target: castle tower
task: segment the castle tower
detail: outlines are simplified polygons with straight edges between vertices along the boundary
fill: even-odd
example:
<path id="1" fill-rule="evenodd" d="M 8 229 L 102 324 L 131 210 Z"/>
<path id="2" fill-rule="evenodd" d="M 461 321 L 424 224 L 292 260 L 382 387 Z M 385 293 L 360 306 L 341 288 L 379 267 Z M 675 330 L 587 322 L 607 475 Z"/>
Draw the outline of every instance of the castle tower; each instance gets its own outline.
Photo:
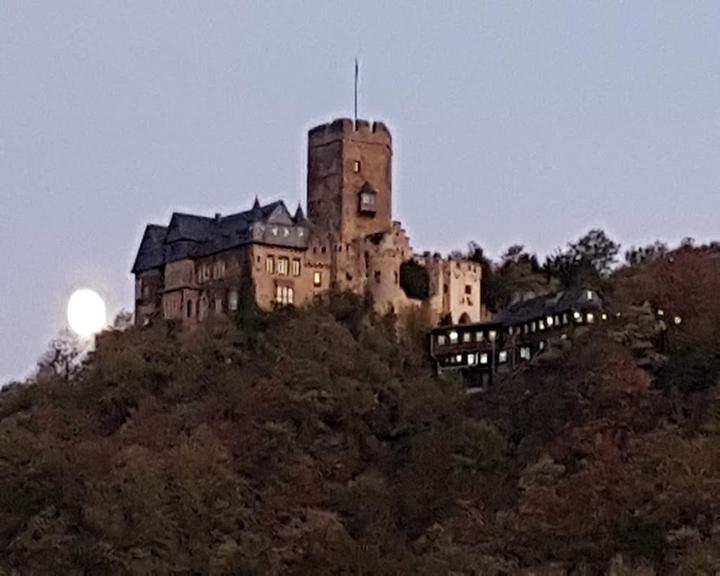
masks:
<path id="1" fill-rule="evenodd" d="M 318 126 L 308 132 L 307 217 L 314 225 L 316 233 L 326 238 L 332 243 L 342 246 L 368 235 L 387 231 L 391 228 L 392 214 L 392 185 L 391 176 L 392 142 L 390 132 L 382 122 L 369 123 L 363 120 L 337 119 L 331 123 Z"/>

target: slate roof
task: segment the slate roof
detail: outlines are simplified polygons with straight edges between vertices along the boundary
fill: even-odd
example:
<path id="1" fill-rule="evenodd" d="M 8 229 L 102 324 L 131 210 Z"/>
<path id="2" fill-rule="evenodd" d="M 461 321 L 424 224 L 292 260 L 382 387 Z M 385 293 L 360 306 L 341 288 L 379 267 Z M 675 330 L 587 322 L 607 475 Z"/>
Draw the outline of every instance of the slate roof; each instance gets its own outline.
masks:
<path id="1" fill-rule="evenodd" d="M 257 199 L 252 208 L 246 211 L 225 216 L 208 217 L 182 213 L 173 213 L 169 226 L 147 225 L 132 270 L 134 274 L 161 267 L 168 263 L 187 258 L 197 258 L 252 243 L 259 243 L 304 249 L 307 245 L 309 233 L 309 223 L 299 206 L 294 216 L 289 213 L 283 201 L 277 201 L 261 206 Z"/>
<path id="2" fill-rule="evenodd" d="M 597 291 L 580 288 L 576 288 L 530 299 L 512 304 L 496 315 L 493 321 L 502 323 L 509 326 L 519 324 L 548 315 L 553 315 L 557 313 L 572 310 L 582 310 L 590 308 L 598 309 L 602 307 L 602 300 Z M 589 293 L 592 297 L 588 298 Z"/>

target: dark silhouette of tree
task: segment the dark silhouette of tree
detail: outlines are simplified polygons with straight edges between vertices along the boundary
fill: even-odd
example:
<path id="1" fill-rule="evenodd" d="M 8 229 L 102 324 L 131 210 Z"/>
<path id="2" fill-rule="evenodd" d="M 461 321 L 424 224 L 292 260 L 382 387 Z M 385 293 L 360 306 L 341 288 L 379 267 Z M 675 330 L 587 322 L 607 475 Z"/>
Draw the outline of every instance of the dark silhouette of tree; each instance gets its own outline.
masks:
<path id="1" fill-rule="evenodd" d="M 68 330 L 62 330 L 59 335 L 50 342 L 48 349 L 39 360 L 37 370 L 39 379 L 54 377 L 67 381 L 75 379 L 82 372 L 84 358 L 87 353 L 87 345 L 83 344 L 75 335 Z"/>

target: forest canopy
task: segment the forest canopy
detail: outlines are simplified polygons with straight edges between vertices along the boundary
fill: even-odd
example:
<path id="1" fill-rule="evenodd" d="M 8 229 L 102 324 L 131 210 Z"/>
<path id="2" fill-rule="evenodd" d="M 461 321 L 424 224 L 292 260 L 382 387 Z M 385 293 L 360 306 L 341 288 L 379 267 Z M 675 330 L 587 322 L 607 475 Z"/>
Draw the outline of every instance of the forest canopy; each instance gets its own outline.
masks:
<path id="1" fill-rule="evenodd" d="M 593 272 L 618 320 L 588 330 L 557 358 L 499 381 L 484 393 L 467 397 L 460 379 L 433 377 L 426 359 L 423 319 L 409 319 L 399 331 L 396 318 L 380 318 L 351 294 L 309 308 L 264 314 L 245 305 L 236 319 L 215 319 L 189 334 L 167 323 L 111 330 L 100 336 L 96 352 L 77 359 L 69 347 L 54 342 L 37 377 L 5 387 L 0 394 L 0 575 L 11 574 L 470 574 L 717 574 L 720 564 L 720 249 L 706 246 L 636 251 L 624 266 L 607 267 L 618 251 L 595 237 L 608 250 L 605 259 L 578 258 L 582 270 Z M 494 272 L 525 290 L 548 280 L 547 269 L 521 247 L 509 252 Z M 650 310 L 661 308 L 679 315 L 683 322 L 664 332 Z"/>

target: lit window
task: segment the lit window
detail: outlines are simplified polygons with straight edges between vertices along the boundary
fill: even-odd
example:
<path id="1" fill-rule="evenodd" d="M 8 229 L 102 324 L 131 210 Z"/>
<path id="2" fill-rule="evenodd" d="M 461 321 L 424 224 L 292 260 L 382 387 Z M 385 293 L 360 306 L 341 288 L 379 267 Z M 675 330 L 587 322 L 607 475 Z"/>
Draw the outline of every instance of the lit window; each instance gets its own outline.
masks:
<path id="1" fill-rule="evenodd" d="M 458 340 L 458 332 L 453 330 L 448 334 L 450 342 L 452 343 L 456 343 Z"/>
<path id="2" fill-rule="evenodd" d="M 569 321 L 568 315 L 567 313 L 563 313 L 562 317 L 562 321 L 563 325 L 567 325 Z"/>
<path id="3" fill-rule="evenodd" d="M 587 313 L 586 318 L 588 323 L 593 323 L 595 319 L 594 314 L 592 313 Z"/>
<path id="4" fill-rule="evenodd" d="M 461 354 L 459 354 L 455 356 L 455 361 L 458 363 L 462 363 L 462 358 L 463 358 Z"/>
<path id="5" fill-rule="evenodd" d="M 445 335 L 441 334 L 437 336 L 437 344 L 440 346 L 442 346 L 446 344 L 447 340 Z"/>
<path id="6" fill-rule="evenodd" d="M 229 292 L 229 309 L 232 311 L 237 311 L 239 302 L 239 295 L 238 290 L 234 289 Z"/>
<path id="7" fill-rule="evenodd" d="M 591 290 L 587 290 L 589 291 L 586 291 L 586 299 L 589 301 L 593 300 L 593 293 Z"/>
<path id="8" fill-rule="evenodd" d="M 266 273 L 273 274 L 275 270 L 275 261 L 273 256 L 267 256 L 266 261 L 266 265 L 265 267 Z"/>
<path id="9" fill-rule="evenodd" d="M 531 332 L 535 332 L 537 328 L 536 323 L 533 321 L 531 324 Z"/>
<path id="10" fill-rule="evenodd" d="M 313 275 L 313 286 L 317 288 L 321 286 L 322 284 L 322 273 L 318 271 L 315 271 Z"/>
<path id="11" fill-rule="evenodd" d="M 662 309 L 658 309 L 657 314 L 657 315 L 661 317 L 664 316 L 664 310 Z"/>
<path id="12" fill-rule="evenodd" d="M 578 322 L 582 322 L 582 315 L 580 312 L 576 311 L 573 314 L 573 316 L 574 320 Z"/>
<path id="13" fill-rule="evenodd" d="M 540 320 L 538 323 L 539 330 L 541 330 L 541 331 L 545 329 L 545 324 L 543 320 Z"/>
<path id="14" fill-rule="evenodd" d="M 554 324 L 554 319 L 552 316 L 548 316 L 546 319 L 546 323 L 548 328 L 552 327 Z"/>
<path id="15" fill-rule="evenodd" d="M 538 345 L 538 349 L 541 351 L 545 349 L 545 341 L 540 341 Z"/>
<path id="16" fill-rule="evenodd" d="M 498 363 L 501 364 L 506 363 L 508 359 L 508 352 L 504 350 L 499 352 L 498 357 Z"/>
<path id="17" fill-rule="evenodd" d="M 359 173 L 360 171 L 361 165 L 360 161 L 355 160 L 353 164 L 353 169 L 354 173 Z"/>
<path id="18" fill-rule="evenodd" d="M 488 363 L 488 354 L 486 353 L 481 353 L 479 356 L 479 363 L 483 365 L 489 364 Z"/>
<path id="19" fill-rule="evenodd" d="M 608 317 L 606 313 L 602 313 L 601 315 L 601 319 L 604 321 L 607 320 Z"/>
<path id="20" fill-rule="evenodd" d="M 675 315 L 673 320 L 675 325 L 679 325 L 682 323 L 682 319 L 679 315 Z"/>
<path id="21" fill-rule="evenodd" d="M 472 333 L 468 332 L 464 332 L 462 338 L 462 339 L 464 343 L 468 343 L 471 342 Z"/>
<path id="22" fill-rule="evenodd" d="M 471 366 L 473 366 L 477 365 L 477 354 L 471 353 L 467 355 L 467 364 Z"/>
<path id="23" fill-rule="evenodd" d="M 281 304 L 285 304 L 285 305 L 294 303 L 294 290 L 292 287 L 280 285 L 276 285 L 276 295 L 275 302 Z"/>
<path id="24" fill-rule="evenodd" d="M 277 265 L 277 273 L 281 275 L 287 275 L 288 273 L 288 268 L 289 262 L 288 258 L 280 257 L 282 258 L 278 258 Z"/>
<path id="25" fill-rule="evenodd" d="M 523 360 L 530 360 L 531 356 L 531 352 L 529 347 L 521 347 L 520 352 L 520 358 Z"/>
<path id="26" fill-rule="evenodd" d="M 488 335 L 489 340 L 492 342 L 496 340 L 497 334 L 495 330 L 491 330 Z"/>
<path id="27" fill-rule="evenodd" d="M 484 340 L 484 333 L 481 331 L 477 331 L 475 337 L 476 335 L 476 341 L 479 342 L 483 342 Z"/>
<path id="28" fill-rule="evenodd" d="M 523 327 L 523 332 L 524 334 L 528 334 L 529 330 L 529 326 L 528 324 L 524 324 Z"/>
<path id="29" fill-rule="evenodd" d="M 298 277 L 296 276 L 300 276 L 301 272 L 301 263 L 299 259 L 293 259 L 292 262 L 292 275 Z"/>

